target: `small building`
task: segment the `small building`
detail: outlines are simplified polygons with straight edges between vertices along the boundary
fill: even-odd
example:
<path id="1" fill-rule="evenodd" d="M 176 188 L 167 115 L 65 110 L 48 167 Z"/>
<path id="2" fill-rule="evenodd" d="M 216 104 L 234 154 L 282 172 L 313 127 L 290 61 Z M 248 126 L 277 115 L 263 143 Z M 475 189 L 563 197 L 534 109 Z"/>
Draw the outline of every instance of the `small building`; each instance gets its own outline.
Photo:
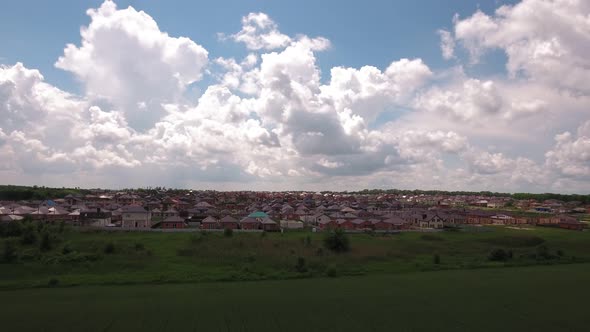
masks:
<path id="1" fill-rule="evenodd" d="M 224 229 L 237 229 L 239 225 L 239 223 L 237 219 L 232 217 L 233 216 L 226 215 L 226 216 L 220 219 L 219 222 L 221 228 Z"/>
<path id="2" fill-rule="evenodd" d="M 212 216 L 208 216 L 201 221 L 201 228 L 204 229 L 220 229 L 221 227 L 219 220 Z"/>
<path id="3" fill-rule="evenodd" d="M 154 228 L 171 229 L 182 229 L 187 227 L 187 225 L 184 219 L 180 217 L 176 216 L 171 216 L 166 218 L 162 221 L 154 225 Z"/>
<path id="4" fill-rule="evenodd" d="M 111 223 L 111 217 L 112 213 L 109 211 L 105 211 L 100 208 L 98 208 L 91 210 L 84 210 L 79 212 L 79 221 L 81 225 L 86 226 L 101 227 L 105 227 Z"/>
<path id="5" fill-rule="evenodd" d="M 144 228 L 146 229 L 151 228 L 151 213 L 140 206 L 133 205 L 129 205 L 122 208 L 121 217 L 122 215 L 122 228 Z"/>
<path id="6" fill-rule="evenodd" d="M 246 217 L 241 220 L 240 221 L 240 228 L 246 230 L 252 230 L 259 229 L 261 225 L 261 218 Z"/>

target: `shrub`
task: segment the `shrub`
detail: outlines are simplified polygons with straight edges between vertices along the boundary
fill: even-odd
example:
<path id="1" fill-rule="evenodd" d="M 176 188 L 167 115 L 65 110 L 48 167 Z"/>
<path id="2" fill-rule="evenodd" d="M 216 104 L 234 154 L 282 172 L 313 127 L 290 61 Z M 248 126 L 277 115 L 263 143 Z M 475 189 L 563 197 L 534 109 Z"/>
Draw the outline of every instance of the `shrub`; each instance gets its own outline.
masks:
<path id="1" fill-rule="evenodd" d="M 547 246 L 543 245 L 542 245 L 538 247 L 537 248 L 536 252 L 537 258 L 546 259 L 548 260 L 553 258 L 553 255 L 551 255 Z"/>
<path id="2" fill-rule="evenodd" d="M 142 243 L 137 242 L 136 244 L 135 242 L 135 250 L 140 251 L 145 249 L 144 244 Z"/>
<path id="3" fill-rule="evenodd" d="M 300 273 L 304 273 L 307 272 L 306 262 L 304 257 L 298 257 L 295 267 L 296 271 Z"/>
<path id="4" fill-rule="evenodd" d="M 0 222 L 0 237 L 14 237 L 21 236 L 23 228 L 23 226 L 21 222 L 16 221 L 12 221 L 10 222 Z"/>
<path id="5" fill-rule="evenodd" d="M 224 231 L 224 236 L 227 237 L 232 237 L 233 235 L 233 230 L 230 228 L 225 228 Z"/>
<path id="6" fill-rule="evenodd" d="M 27 245 L 34 244 L 37 242 L 38 238 L 38 234 L 36 229 L 33 224 L 28 224 L 22 229 L 21 243 Z"/>
<path id="7" fill-rule="evenodd" d="M 73 250 L 70 245 L 71 244 L 65 244 L 62 250 L 62 254 L 66 255 L 72 253 L 73 251 Z"/>
<path id="8" fill-rule="evenodd" d="M 488 257 L 489 260 L 492 261 L 505 261 L 509 259 L 510 258 L 508 253 L 506 250 L 499 248 L 497 249 L 493 249 L 490 253 Z"/>
<path id="9" fill-rule="evenodd" d="M 59 285 L 59 279 L 55 278 L 51 278 L 50 280 L 49 278 L 48 285 L 50 287 L 55 287 Z"/>
<path id="10" fill-rule="evenodd" d="M 316 252 L 316 256 L 323 256 L 324 253 L 323 248 L 319 247 L 320 248 L 317 248 Z"/>
<path id="11" fill-rule="evenodd" d="M 103 250 L 105 254 L 113 254 L 115 251 L 115 246 L 113 242 L 110 242 L 106 244 Z"/>
<path id="12" fill-rule="evenodd" d="M 4 261 L 9 263 L 14 261 L 18 258 L 16 246 L 13 240 L 7 240 L 4 242 L 3 259 Z"/>
<path id="13" fill-rule="evenodd" d="M 557 249 L 557 253 L 556 251 L 557 256 L 561 257 L 565 256 L 564 252 L 560 249 L 558 251 Z"/>
<path id="14" fill-rule="evenodd" d="M 438 263 L 439 265 L 441 261 L 440 259 L 440 255 L 438 254 L 434 254 L 433 259 L 433 263 L 438 265 Z"/>
<path id="15" fill-rule="evenodd" d="M 48 231 L 44 231 L 41 237 L 40 247 L 39 245 L 39 247 L 41 251 L 48 251 L 52 249 L 52 240 L 51 235 Z"/>
<path id="16" fill-rule="evenodd" d="M 324 239 L 324 244 L 326 248 L 335 252 L 338 253 L 346 252 L 350 250 L 350 243 L 348 238 L 345 233 L 340 229 L 336 230 L 328 233 Z"/>
<path id="17" fill-rule="evenodd" d="M 334 265 L 330 265 L 327 269 L 326 271 L 326 275 L 329 277 L 334 278 L 338 275 L 336 267 Z"/>

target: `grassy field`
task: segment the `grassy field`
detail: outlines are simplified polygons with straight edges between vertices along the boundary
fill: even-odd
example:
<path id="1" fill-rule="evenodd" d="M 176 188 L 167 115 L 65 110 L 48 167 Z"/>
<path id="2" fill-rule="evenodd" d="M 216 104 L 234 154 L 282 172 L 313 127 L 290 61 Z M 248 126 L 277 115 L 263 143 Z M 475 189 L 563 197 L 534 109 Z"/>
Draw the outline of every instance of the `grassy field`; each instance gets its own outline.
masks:
<path id="1" fill-rule="evenodd" d="M 559 265 L 459 271 L 439 271 L 353 277 L 248 282 L 112 286 L 95 286 L 14 290 L 0 292 L 2 307 L 0 318 L 3 331 L 291 331 L 587 331 L 590 324 L 587 301 L 590 296 L 590 264 L 585 264 Z"/>
<path id="2" fill-rule="evenodd" d="M 192 233 L 80 232 L 71 230 L 56 234 L 50 250 L 39 250 L 39 242 L 23 246 L 17 237 L 11 241 L 16 244 L 18 257 L 13 263 L 0 263 L 0 289 L 81 285 L 151 284 L 189 282 L 275 280 L 331 276 L 376 275 L 424 271 L 487 268 L 513 266 L 590 262 L 590 233 L 544 228 L 517 230 L 504 227 L 472 227 L 459 232 L 421 233 L 414 232 L 391 235 L 350 234 L 351 251 L 340 254 L 333 253 L 323 247 L 323 234 L 306 232 L 281 233 L 235 233 L 229 238 L 220 233 Z M 512 258 L 502 262 L 488 260 L 488 256 L 493 248 L 501 248 L 512 253 Z M 6 239 L 0 239 L 0 248 L 4 247 Z"/>

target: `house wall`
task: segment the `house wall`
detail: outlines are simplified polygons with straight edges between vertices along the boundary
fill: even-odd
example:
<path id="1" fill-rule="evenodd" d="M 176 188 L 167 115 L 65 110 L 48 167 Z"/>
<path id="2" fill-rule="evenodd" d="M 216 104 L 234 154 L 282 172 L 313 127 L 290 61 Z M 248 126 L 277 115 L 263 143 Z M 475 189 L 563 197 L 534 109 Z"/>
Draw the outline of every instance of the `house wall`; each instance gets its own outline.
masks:
<path id="1" fill-rule="evenodd" d="M 143 213 L 134 213 L 124 212 L 122 215 L 122 228 L 151 228 L 151 215 L 149 212 Z"/>

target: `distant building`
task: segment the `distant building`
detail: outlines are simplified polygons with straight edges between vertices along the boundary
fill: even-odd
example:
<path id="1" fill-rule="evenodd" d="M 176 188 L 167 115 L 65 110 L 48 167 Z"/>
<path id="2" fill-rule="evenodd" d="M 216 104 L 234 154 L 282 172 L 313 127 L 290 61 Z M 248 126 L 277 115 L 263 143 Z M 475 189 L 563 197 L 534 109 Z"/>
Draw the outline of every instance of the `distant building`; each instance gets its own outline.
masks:
<path id="1" fill-rule="evenodd" d="M 122 208 L 122 214 L 121 212 L 122 220 L 122 228 L 146 228 L 146 229 L 151 227 L 151 213 L 140 206 L 129 205 Z"/>

